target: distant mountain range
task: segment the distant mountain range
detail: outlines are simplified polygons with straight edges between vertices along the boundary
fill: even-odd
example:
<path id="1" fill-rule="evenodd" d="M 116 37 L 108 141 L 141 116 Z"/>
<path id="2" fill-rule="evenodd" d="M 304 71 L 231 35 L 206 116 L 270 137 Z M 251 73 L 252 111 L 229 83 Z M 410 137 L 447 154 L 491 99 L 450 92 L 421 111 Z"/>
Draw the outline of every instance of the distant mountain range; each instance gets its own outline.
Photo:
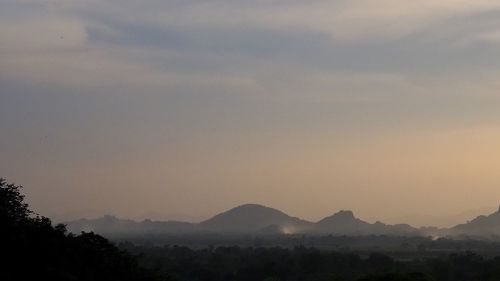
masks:
<path id="1" fill-rule="evenodd" d="M 496 235 L 500 236 L 500 210 L 488 216 L 480 216 L 466 223 L 449 228 L 424 227 L 416 228 L 406 224 L 399 224 L 391 225 L 380 222 L 370 223 L 355 217 L 352 211 L 342 210 L 317 222 L 311 222 L 295 217 L 290 216 L 279 210 L 256 204 L 246 204 L 234 208 L 199 223 L 192 223 L 176 221 L 160 221 L 144 220 L 139 222 L 131 220 L 121 219 L 111 216 L 106 216 L 96 219 L 80 219 L 66 223 L 70 232 L 77 233 L 84 231 L 92 231 L 102 234 L 171 234 L 194 233 L 216 233 L 241 234 L 245 233 L 262 234 L 313 234 L 322 235 L 326 234 L 355 236 L 364 235 L 420 236 L 456 236 L 489 237 Z"/>
<path id="2" fill-rule="evenodd" d="M 466 223 L 457 225 L 447 230 L 447 234 L 452 235 L 460 235 L 479 236 L 483 236 L 500 235 L 500 207 L 497 211 L 487 216 L 481 215 Z"/>

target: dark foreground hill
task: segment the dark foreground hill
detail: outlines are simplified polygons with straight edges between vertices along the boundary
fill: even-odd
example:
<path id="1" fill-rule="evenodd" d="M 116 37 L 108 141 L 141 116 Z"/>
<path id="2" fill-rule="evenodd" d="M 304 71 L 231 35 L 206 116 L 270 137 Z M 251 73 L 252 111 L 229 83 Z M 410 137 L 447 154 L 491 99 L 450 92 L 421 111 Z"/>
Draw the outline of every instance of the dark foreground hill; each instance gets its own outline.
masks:
<path id="1" fill-rule="evenodd" d="M 0 178 L 0 247 L 3 259 L 0 265 L 0 281 L 23 280 L 84 280 L 88 281 L 95 280 L 157 280 L 155 276 L 139 266 L 135 258 L 111 244 L 107 239 L 93 233 L 84 233 L 77 235 L 67 234 L 64 226 L 60 225 L 53 227 L 49 219 L 34 214 L 23 201 L 23 197 L 20 192 L 21 187 L 11 184 Z"/>

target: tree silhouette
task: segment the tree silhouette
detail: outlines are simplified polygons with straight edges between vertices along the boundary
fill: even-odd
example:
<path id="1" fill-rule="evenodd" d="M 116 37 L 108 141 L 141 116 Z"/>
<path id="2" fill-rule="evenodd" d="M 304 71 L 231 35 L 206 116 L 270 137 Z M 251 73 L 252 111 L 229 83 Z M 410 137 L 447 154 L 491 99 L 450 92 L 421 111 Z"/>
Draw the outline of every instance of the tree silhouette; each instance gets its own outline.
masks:
<path id="1" fill-rule="evenodd" d="M 16 186 L 16 185 L 7 183 L 5 179 L 0 178 L 0 220 L 4 226 L 8 226 L 11 227 L 19 224 L 26 223 L 29 219 L 31 212 L 28 207 L 28 204 L 24 203 L 24 196 L 20 192 L 21 186 Z"/>
<path id="2" fill-rule="evenodd" d="M 103 237 L 92 233 L 83 233 L 79 235 L 68 234 L 64 225 L 52 226 L 50 219 L 36 214 L 30 210 L 28 205 L 24 201 L 24 197 L 21 193 L 22 187 L 8 182 L 0 177 L 0 248 L 2 252 L 3 260 L 0 264 L 0 280 L 8 281 L 13 280 L 103 280 L 158 280 L 156 276 L 142 268 L 137 263 L 136 258 L 116 247 Z"/>

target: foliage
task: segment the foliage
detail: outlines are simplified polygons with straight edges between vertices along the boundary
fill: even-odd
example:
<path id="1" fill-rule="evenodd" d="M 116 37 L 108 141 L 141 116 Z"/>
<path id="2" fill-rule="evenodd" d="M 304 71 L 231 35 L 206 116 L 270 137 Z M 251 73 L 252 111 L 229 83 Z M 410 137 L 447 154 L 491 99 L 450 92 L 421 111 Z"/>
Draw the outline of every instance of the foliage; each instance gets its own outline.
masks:
<path id="1" fill-rule="evenodd" d="M 272 247 L 271 248 L 226 246 L 195 249 L 182 246 L 140 246 L 129 243 L 123 243 L 118 246 L 134 253 L 142 253 L 140 264 L 151 269 L 167 272 L 177 280 L 182 281 L 207 280 L 228 280 L 249 281 L 253 280 L 310 281 L 465 281 L 476 280 L 487 281 L 500 280 L 500 257 L 494 258 L 487 258 L 471 252 L 459 252 L 452 254 L 429 258 L 419 258 L 407 260 L 398 260 L 380 253 L 374 253 L 363 256 L 354 253 L 323 250 L 301 246 L 292 248 Z"/>
<path id="2" fill-rule="evenodd" d="M 31 212 L 28 207 L 28 204 L 24 203 L 24 196 L 20 192 L 21 186 L 17 186 L 11 183 L 7 183 L 5 179 L 0 178 L 0 221 L 6 226 L 11 227 L 18 224 L 26 223 L 30 216 Z"/>
<path id="3" fill-rule="evenodd" d="M 93 233 L 83 233 L 79 235 L 68 234 L 64 225 L 52 226 L 50 219 L 34 214 L 24 201 L 24 197 L 19 190 L 23 187 L 8 183 L 4 179 L 0 179 L 0 246 L 3 258 L 0 269 L 0 280 L 89 280 L 157 280 L 155 276 L 138 265 L 136 258 L 117 248 L 104 238 Z"/>

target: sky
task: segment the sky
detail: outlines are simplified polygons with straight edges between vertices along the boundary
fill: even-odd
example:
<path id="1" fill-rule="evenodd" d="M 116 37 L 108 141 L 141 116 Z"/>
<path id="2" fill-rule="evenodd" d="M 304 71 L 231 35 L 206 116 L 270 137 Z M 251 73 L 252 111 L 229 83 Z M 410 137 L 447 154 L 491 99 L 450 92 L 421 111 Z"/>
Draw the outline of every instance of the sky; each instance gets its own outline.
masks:
<path id="1" fill-rule="evenodd" d="M 36 212 L 61 220 L 109 214 L 130 218 L 179 219 L 200 220 L 243 203 L 260 203 L 314 221 L 343 209 L 353 210 L 357 216 L 371 220 L 425 224 L 421 217 L 447 217 L 473 210 L 497 209 L 500 197 L 500 2 L 488 0 L 165 0 L 0 0 L 0 177 L 24 186 L 27 201 Z"/>

